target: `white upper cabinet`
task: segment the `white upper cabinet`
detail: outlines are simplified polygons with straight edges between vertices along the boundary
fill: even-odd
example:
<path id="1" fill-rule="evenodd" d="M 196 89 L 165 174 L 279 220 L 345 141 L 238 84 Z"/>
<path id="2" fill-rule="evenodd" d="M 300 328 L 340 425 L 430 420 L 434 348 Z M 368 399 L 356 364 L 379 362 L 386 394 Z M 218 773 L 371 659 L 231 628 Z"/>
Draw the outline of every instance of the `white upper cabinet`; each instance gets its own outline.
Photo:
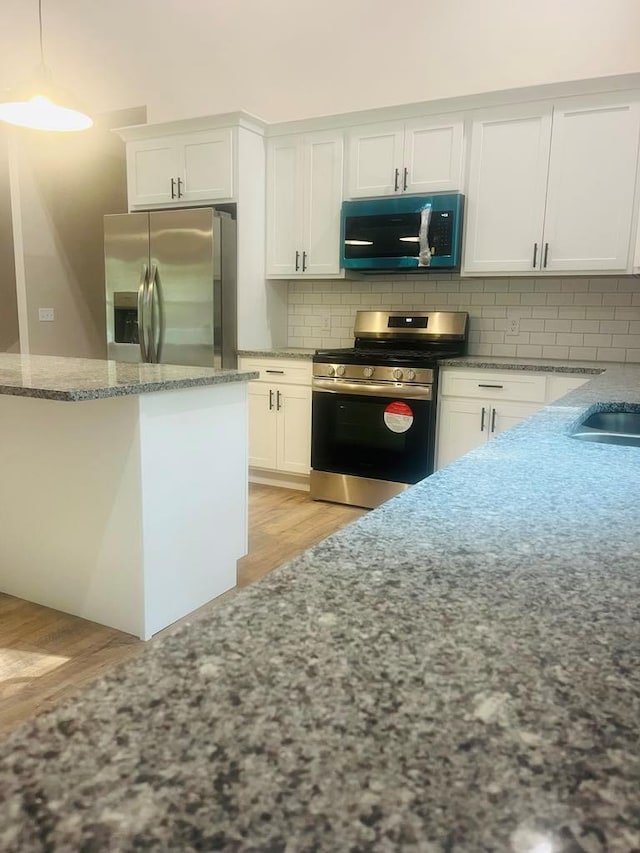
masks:
<path id="1" fill-rule="evenodd" d="M 340 215 L 342 196 L 343 166 L 343 132 L 324 131 L 316 133 L 279 137 L 269 140 L 267 151 L 267 276 L 271 278 L 288 278 L 329 276 L 334 277 L 340 275 Z"/>
<path id="2" fill-rule="evenodd" d="M 461 116 L 445 117 L 444 116 L 368 125 L 349 130 L 347 182 L 347 198 L 370 197 L 408 193 L 422 193 L 460 190 L 461 185 L 463 142 L 463 122 Z"/>
<path id="3" fill-rule="evenodd" d="M 472 124 L 463 273 L 535 272 L 628 271 L 629 263 L 640 124 L 639 103 L 627 93 L 561 99 L 554 104 L 535 104 L 511 107 L 477 117 Z"/>
<path id="4" fill-rule="evenodd" d="M 132 209 L 157 205 L 167 206 L 233 199 L 233 128 L 216 129 L 133 141 L 127 143 L 128 206 Z"/>
<path id="5" fill-rule="evenodd" d="M 568 100 L 554 108 L 551 155 L 543 243 L 543 267 L 552 271 L 615 270 L 624 271 L 628 267 L 636 173 L 640 109 L 639 104 L 628 100 L 613 96 L 605 101 L 593 96 Z"/>
<path id="6" fill-rule="evenodd" d="M 543 228 L 551 131 L 552 109 L 550 104 L 535 104 L 522 107 L 499 109 L 472 122 L 469 184 L 466 198 L 464 272 L 531 271 L 539 261 Z"/>

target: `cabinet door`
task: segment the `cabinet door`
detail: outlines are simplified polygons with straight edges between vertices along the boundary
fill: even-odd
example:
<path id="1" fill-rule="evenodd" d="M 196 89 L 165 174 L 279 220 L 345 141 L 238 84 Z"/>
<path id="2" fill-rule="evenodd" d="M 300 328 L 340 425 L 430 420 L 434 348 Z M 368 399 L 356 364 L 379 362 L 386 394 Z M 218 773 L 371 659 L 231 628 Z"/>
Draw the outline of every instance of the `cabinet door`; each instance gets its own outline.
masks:
<path id="1" fill-rule="evenodd" d="M 302 386 L 280 386 L 275 388 L 278 399 L 277 466 L 278 470 L 308 476 L 310 469 L 311 425 L 311 388 Z"/>
<path id="2" fill-rule="evenodd" d="M 184 182 L 180 197 L 182 201 L 214 201 L 223 199 L 228 200 L 233 197 L 233 132 L 230 127 L 214 131 L 205 131 L 176 137 L 176 142 L 182 153 L 182 163 L 181 176 Z"/>
<path id="3" fill-rule="evenodd" d="M 347 184 L 347 197 L 352 198 L 391 195 L 401 191 L 404 129 L 402 124 L 384 123 L 351 129 L 349 136 L 349 154 Z"/>
<path id="4" fill-rule="evenodd" d="M 481 400 L 470 400 L 462 398 L 441 398 L 440 402 L 437 453 L 437 469 L 442 468 L 481 445 L 486 441 L 488 433 L 490 412 L 488 403 Z"/>
<path id="5" fill-rule="evenodd" d="M 465 226 L 465 243 L 463 267 L 465 272 L 492 272 L 529 271 L 540 268 L 551 128 L 551 106 L 538 104 L 530 107 L 509 108 L 475 120 L 472 124 L 469 185 Z"/>
<path id="6" fill-rule="evenodd" d="M 541 405 L 530 403 L 513 403 L 502 401 L 495 401 L 489 404 L 488 437 L 491 438 L 515 425 L 528 417 L 540 409 Z"/>
<path id="7" fill-rule="evenodd" d="M 460 117 L 453 120 L 439 122 L 434 120 L 414 119 L 405 123 L 402 187 L 407 193 L 420 193 L 450 191 L 457 191 L 461 188 L 463 140 L 463 122 Z"/>
<path id="8" fill-rule="evenodd" d="M 277 466 L 277 424 L 276 397 L 275 390 L 265 383 L 255 382 L 250 382 L 248 387 L 249 457 L 249 465 L 255 467 L 275 470 Z"/>
<path id="9" fill-rule="evenodd" d="M 340 271 L 340 221 L 343 173 L 343 135 L 332 132 L 310 135 L 305 138 L 304 155 L 304 188 L 303 249 L 304 253 L 303 272 L 307 275 L 338 275 Z"/>
<path id="10" fill-rule="evenodd" d="M 640 111 L 638 104 L 615 96 L 591 97 L 571 99 L 554 108 L 551 153 L 544 239 L 547 270 L 626 270 L 629 262 L 637 158 Z"/>
<path id="11" fill-rule="evenodd" d="M 270 140 L 267 151 L 267 250 L 266 273 L 277 277 L 294 275 L 302 270 L 302 252 L 303 248 L 302 221 L 303 204 L 302 200 L 303 146 L 300 136 L 295 136 Z"/>
<path id="12" fill-rule="evenodd" d="M 177 200 L 177 179 L 181 173 L 180 155 L 172 137 L 151 139 L 127 143 L 127 167 L 128 201 L 129 207 L 170 203 Z M 174 197 L 172 201 L 172 178 L 174 182 Z"/>

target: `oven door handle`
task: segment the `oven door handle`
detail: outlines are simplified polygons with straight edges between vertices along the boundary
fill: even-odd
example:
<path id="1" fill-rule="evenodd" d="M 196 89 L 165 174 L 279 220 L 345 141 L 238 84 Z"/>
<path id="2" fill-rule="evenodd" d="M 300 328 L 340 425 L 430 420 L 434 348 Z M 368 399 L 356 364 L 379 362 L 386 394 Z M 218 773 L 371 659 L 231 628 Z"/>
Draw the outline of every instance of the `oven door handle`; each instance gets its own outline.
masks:
<path id="1" fill-rule="evenodd" d="M 383 397 L 402 400 L 403 399 L 432 400 L 432 385 L 421 386 L 387 383 L 353 382 L 327 379 L 314 379 L 312 385 L 312 391 L 322 393 L 344 394 L 358 396 Z"/>

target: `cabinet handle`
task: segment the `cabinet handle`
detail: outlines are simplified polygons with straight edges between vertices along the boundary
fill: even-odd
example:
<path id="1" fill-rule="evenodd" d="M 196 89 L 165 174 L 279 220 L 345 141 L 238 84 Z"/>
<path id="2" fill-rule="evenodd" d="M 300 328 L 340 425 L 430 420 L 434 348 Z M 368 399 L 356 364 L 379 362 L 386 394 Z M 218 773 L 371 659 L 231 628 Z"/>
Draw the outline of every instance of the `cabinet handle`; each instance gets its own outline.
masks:
<path id="1" fill-rule="evenodd" d="M 546 268 L 547 266 L 548 255 L 549 243 L 545 243 L 544 251 L 543 268 Z"/>
<path id="2" fill-rule="evenodd" d="M 300 252 L 296 250 L 295 257 L 295 272 L 299 271 L 299 266 Z"/>
<path id="3" fill-rule="evenodd" d="M 175 194 L 175 179 L 171 177 L 171 199 L 175 199 L 176 195 Z"/>
<path id="4" fill-rule="evenodd" d="M 408 169 L 406 166 L 404 169 L 403 186 L 403 190 L 406 191 L 408 184 Z"/>
<path id="5" fill-rule="evenodd" d="M 306 271 L 307 263 L 307 255 L 306 251 L 302 251 L 302 271 L 304 272 Z"/>
<path id="6" fill-rule="evenodd" d="M 537 242 L 535 243 L 534 244 L 534 248 L 532 266 L 534 268 L 536 267 L 537 257 L 538 246 Z"/>
<path id="7" fill-rule="evenodd" d="M 492 409 L 491 426 L 491 432 L 494 433 L 495 431 L 496 411 L 495 407 Z"/>
<path id="8" fill-rule="evenodd" d="M 182 197 L 182 183 L 183 183 L 181 178 L 177 178 L 177 197 L 180 198 Z"/>
<path id="9" fill-rule="evenodd" d="M 485 422 L 485 407 L 482 407 L 481 414 L 481 432 L 485 431 L 484 430 Z"/>
<path id="10" fill-rule="evenodd" d="M 281 392 L 278 390 L 276 393 L 276 409 L 279 411 L 281 408 Z"/>
<path id="11" fill-rule="evenodd" d="M 486 384 L 478 383 L 478 387 L 481 388 L 502 389 L 504 385 L 490 384 Z"/>
<path id="12" fill-rule="evenodd" d="M 395 170 L 394 187 L 394 191 L 398 192 L 399 188 L 399 170 L 397 167 Z"/>
<path id="13" fill-rule="evenodd" d="M 285 371 L 284 370 L 274 369 L 267 369 L 266 368 L 265 373 L 271 374 L 275 374 L 284 375 Z"/>
<path id="14" fill-rule="evenodd" d="M 273 392 L 270 388 L 269 393 L 269 410 L 271 411 L 273 408 Z"/>

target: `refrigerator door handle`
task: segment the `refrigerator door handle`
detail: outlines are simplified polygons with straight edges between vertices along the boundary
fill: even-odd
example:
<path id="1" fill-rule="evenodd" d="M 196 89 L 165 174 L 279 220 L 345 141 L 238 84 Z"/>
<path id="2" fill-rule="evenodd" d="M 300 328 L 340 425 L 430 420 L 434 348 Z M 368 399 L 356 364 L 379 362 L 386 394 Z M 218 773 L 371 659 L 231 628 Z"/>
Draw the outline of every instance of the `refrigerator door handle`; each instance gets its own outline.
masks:
<path id="1" fill-rule="evenodd" d="M 146 264 L 142 264 L 142 267 L 139 281 L 137 305 L 138 309 L 138 333 L 141 361 L 145 363 L 149 361 L 146 337 L 146 330 L 145 317 L 146 311 L 145 307 L 147 286 L 147 274 L 148 270 Z"/>
<path id="2" fill-rule="evenodd" d="M 158 269 L 156 264 L 152 264 L 149 278 L 147 294 L 148 320 L 148 341 L 149 361 L 153 363 L 158 363 L 160 356 L 160 340 L 155 341 L 157 336 L 156 319 L 156 313 L 160 306 L 156 306 L 157 280 Z"/>

